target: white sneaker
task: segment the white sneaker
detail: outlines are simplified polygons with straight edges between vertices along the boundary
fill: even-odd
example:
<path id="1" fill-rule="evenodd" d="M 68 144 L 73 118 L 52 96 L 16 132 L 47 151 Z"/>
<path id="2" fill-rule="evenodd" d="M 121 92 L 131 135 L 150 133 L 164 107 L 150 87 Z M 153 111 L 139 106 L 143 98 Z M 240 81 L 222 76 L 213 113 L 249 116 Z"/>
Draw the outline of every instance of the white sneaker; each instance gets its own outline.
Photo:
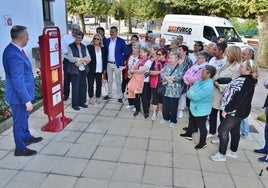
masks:
<path id="1" fill-rule="evenodd" d="M 172 128 L 176 126 L 176 124 L 172 122 L 170 122 L 169 127 Z"/>
<path id="2" fill-rule="evenodd" d="M 218 161 L 216 162 L 221 161 L 226 161 L 226 156 L 221 154 L 218 152 L 214 155 L 210 156 L 210 159 L 214 161 Z"/>
<path id="3" fill-rule="evenodd" d="M 162 124 L 168 123 L 170 122 L 164 119 L 161 119 L 160 122 Z"/>
<path id="4" fill-rule="evenodd" d="M 156 114 L 152 114 L 151 119 L 154 121 L 156 118 Z"/>
<path id="5" fill-rule="evenodd" d="M 135 106 L 133 105 L 128 105 L 127 104 L 126 109 L 133 108 Z"/>
<path id="6" fill-rule="evenodd" d="M 218 144 L 220 141 L 218 136 L 214 137 L 213 138 L 211 141 L 212 144 Z"/>
<path id="7" fill-rule="evenodd" d="M 183 111 L 181 110 L 179 110 L 178 117 L 180 120 L 183 116 Z"/>
<path id="8" fill-rule="evenodd" d="M 229 149 L 227 149 L 226 156 L 236 159 L 238 158 L 237 152 L 234 152 Z"/>
<path id="9" fill-rule="evenodd" d="M 136 110 L 135 106 L 133 109 L 133 112 L 137 111 Z"/>
<path id="10" fill-rule="evenodd" d="M 208 138 L 212 138 L 215 137 L 215 134 L 207 134 L 207 138 L 206 136 L 207 140 Z"/>
<path id="11" fill-rule="evenodd" d="M 158 111 L 157 115 L 163 117 L 162 111 Z"/>

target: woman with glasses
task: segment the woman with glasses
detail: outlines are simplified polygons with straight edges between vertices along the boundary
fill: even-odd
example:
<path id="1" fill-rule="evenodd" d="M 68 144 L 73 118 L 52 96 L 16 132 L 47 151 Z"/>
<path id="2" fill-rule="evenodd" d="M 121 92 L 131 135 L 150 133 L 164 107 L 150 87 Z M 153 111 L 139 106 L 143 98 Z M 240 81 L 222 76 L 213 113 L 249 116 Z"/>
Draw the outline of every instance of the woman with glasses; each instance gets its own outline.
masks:
<path id="1" fill-rule="evenodd" d="M 107 63 L 107 53 L 106 49 L 103 44 L 103 39 L 100 34 L 94 34 L 92 42 L 89 46 L 88 44 L 87 48 L 91 58 L 91 61 L 88 66 L 89 66 L 89 71 L 87 75 L 88 82 L 88 86 L 89 104 L 94 105 L 94 80 L 96 83 L 96 88 L 95 95 L 97 104 L 101 103 L 100 97 L 101 97 L 102 77 L 104 71 L 106 71 Z"/>
<path id="2" fill-rule="evenodd" d="M 153 62 L 151 67 L 150 70 L 150 83 L 152 98 L 152 113 L 153 111 L 152 117 L 151 117 L 153 121 L 156 119 L 157 110 L 158 108 L 158 113 L 161 117 L 162 115 L 163 97 L 163 95 L 162 95 L 157 92 L 158 88 L 159 85 L 162 84 L 162 80 L 161 79 L 160 74 L 164 69 L 165 66 L 169 63 L 169 59 L 167 50 L 165 48 L 161 48 L 156 51 L 157 60 Z"/>
<path id="3" fill-rule="evenodd" d="M 245 118 L 250 114 L 251 108 L 251 103 L 253 96 L 256 84 L 258 79 L 259 73 L 257 64 L 252 60 L 245 60 L 240 66 L 239 70 L 240 76 L 233 80 L 227 87 L 224 91 L 223 95 L 221 108 L 222 110 L 222 120 L 220 124 L 218 129 L 220 142 L 219 146 L 219 150 L 216 154 L 211 156 L 211 160 L 216 161 L 226 161 L 226 156 L 233 158 L 237 158 L 237 152 L 240 139 L 240 124 L 241 120 Z M 230 149 L 227 150 L 229 139 L 229 132 L 231 137 Z"/>
<path id="4" fill-rule="evenodd" d="M 80 110 L 79 106 L 83 108 L 87 108 L 88 106 L 84 103 L 86 103 L 86 92 L 87 88 L 86 81 L 86 76 L 88 72 L 89 68 L 88 69 L 88 64 L 90 61 L 90 56 L 87 50 L 85 45 L 81 43 L 82 39 L 83 39 L 84 35 L 81 31 L 77 31 L 75 38 L 75 41 L 69 45 L 68 50 L 68 58 L 69 60 L 68 71 L 71 75 L 72 91 L 72 108 L 75 110 Z"/>

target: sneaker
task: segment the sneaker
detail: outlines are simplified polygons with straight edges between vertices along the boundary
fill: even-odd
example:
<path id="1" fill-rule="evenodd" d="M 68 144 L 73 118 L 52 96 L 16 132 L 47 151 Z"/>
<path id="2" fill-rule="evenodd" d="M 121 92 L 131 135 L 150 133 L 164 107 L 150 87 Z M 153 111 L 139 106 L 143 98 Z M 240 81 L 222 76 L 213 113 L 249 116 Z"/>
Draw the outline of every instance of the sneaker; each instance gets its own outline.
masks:
<path id="1" fill-rule="evenodd" d="M 135 117 L 141 114 L 139 113 L 141 112 L 136 111 L 135 111 L 133 115 Z"/>
<path id="2" fill-rule="evenodd" d="M 218 144 L 220 141 L 218 135 L 217 137 L 213 137 L 213 139 L 211 141 L 212 144 Z"/>
<path id="3" fill-rule="evenodd" d="M 135 106 L 133 109 L 133 112 L 137 111 L 136 110 Z"/>
<path id="4" fill-rule="evenodd" d="M 180 120 L 183 116 L 183 111 L 181 110 L 179 110 L 178 117 Z"/>
<path id="5" fill-rule="evenodd" d="M 195 146 L 195 148 L 196 150 L 206 148 L 207 146 L 207 144 L 205 143 L 199 143 L 199 144 Z"/>
<path id="6" fill-rule="evenodd" d="M 237 152 L 234 152 L 229 149 L 227 149 L 226 156 L 236 159 L 238 158 Z"/>
<path id="7" fill-rule="evenodd" d="M 215 134 L 207 134 L 207 138 L 206 136 L 207 139 L 215 137 Z"/>
<path id="8" fill-rule="evenodd" d="M 218 161 L 216 162 L 221 161 L 226 161 L 226 156 L 221 154 L 222 153 L 218 152 L 214 155 L 210 156 L 210 159 L 214 161 Z"/>
<path id="9" fill-rule="evenodd" d="M 123 101 L 120 97 L 118 100 L 119 103 L 123 103 Z"/>
<path id="10" fill-rule="evenodd" d="M 254 152 L 256 153 L 263 154 L 267 154 L 267 151 L 263 148 L 261 149 L 255 149 Z"/>
<path id="11" fill-rule="evenodd" d="M 156 119 L 156 114 L 153 114 L 151 118 L 153 121 Z"/>
<path id="12" fill-rule="evenodd" d="M 164 119 L 161 119 L 160 122 L 162 124 L 168 123 L 170 122 Z"/>
<path id="13" fill-rule="evenodd" d="M 170 122 L 169 127 L 172 128 L 176 126 L 176 123 Z"/>
<path id="14" fill-rule="evenodd" d="M 192 136 L 185 133 L 184 134 L 180 134 L 180 136 L 185 138 L 189 140 L 192 140 L 193 139 Z"/>
<path id="15" fill-rule="evenodd" d="M 157 115 L 158 114 L 159 117 L 160 115 L 162 117 L 163 116 L 162 111 L 158 111 Z"/>
<path id="16" fill-rule="evenodd" d="M 133 108 L 134 108 L 134 105 L 128 105 L 127 104 L 126 109 Z"/>
<path id="17" fill-rule="evenodd" d="M 266 154 L 266 156 L 258 158 L 258 161 L 267 163 L 268 161 L 268 156 Z"/>

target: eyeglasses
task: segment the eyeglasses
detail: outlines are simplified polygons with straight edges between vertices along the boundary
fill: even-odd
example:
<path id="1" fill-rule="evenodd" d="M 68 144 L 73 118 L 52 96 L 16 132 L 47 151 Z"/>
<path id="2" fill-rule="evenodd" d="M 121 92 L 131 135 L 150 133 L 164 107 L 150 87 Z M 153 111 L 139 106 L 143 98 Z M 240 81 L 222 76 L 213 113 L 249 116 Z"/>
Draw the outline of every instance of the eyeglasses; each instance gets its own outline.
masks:
<path id="1" fill-rule="evenodd" d="M 162 56 L 162 54 L 155 54 L 158 56 Z"/>
<path id="2" fill-rule="evenodd" d="M 94 40 L 101 40 L 98 38 L 94 38 Z"/>

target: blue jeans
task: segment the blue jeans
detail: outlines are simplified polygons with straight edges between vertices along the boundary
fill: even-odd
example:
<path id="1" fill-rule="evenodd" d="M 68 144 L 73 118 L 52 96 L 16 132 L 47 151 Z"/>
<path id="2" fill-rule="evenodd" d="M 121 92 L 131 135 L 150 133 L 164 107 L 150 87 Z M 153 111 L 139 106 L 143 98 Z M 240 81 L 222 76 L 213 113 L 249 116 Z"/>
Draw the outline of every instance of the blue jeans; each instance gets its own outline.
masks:
<path id="1" fill-rule="evenodd" d="M 240 131 L 242 134 L 243 135 L 248 135 L 249 133 L 249 129 L 248 118 L 246 118 L 242 120 L 240 124 Z"/>

